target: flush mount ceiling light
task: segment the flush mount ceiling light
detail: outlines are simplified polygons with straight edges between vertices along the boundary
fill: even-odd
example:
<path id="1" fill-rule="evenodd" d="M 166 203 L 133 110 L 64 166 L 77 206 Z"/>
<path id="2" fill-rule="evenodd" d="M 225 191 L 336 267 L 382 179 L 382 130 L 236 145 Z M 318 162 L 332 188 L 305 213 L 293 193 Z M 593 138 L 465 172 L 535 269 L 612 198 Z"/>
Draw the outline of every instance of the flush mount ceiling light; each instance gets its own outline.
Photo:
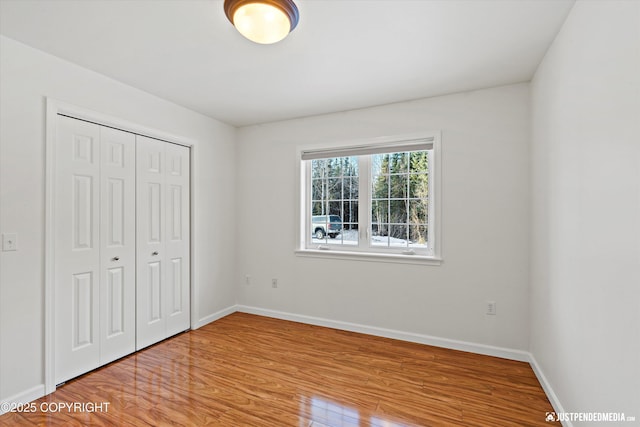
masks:
<path id="1" fill-rule="evenodd" d="M 275 43 L 285 38 L 297 25 L 299 18 L 299 13 L 295 3 L 291 0 L 224 0 L 224 10 L 226 15 L 231 22 L 242 35 L 251 41 L 262 44 L 270 44 Z"/>

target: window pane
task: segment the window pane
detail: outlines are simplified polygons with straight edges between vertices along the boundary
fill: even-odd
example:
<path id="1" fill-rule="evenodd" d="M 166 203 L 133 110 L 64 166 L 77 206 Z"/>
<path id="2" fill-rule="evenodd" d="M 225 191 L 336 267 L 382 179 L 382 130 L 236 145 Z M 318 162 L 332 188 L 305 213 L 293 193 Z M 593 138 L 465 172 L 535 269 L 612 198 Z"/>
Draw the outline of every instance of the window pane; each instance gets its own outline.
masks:
<path id="1" fill-rule="evenodd" d="M 380 174 L 381 175 L 372 175 L 372 198 L 376 198 L 380 199 L 389 197 L 389 176 Z"/>
<path id="2" fill-rule="evenodd" d="M 409 198 L 424 198 L 428 196 L 428 174 L 411 174 L 409 177 Z"/>
<path id="3" fill-rule="evenodd" d="M 389 154 L 377 154 L 371 156 L 372 162 L 372 175 L 387 174 L 389 173 Z"/>
<path id="4" fill-rule="evenodd" d="M 344 224 L 344 228 L 342 232 L 338 236 L 335 241 L 328 243 L 338 243 L 344 245 L 349 245 L 356 246 L 358 243 L 358 229 L 352 229 L 348 228 L 348 224 Z"/>
<path id="5" fill-rule="evenodd" d="M 372 200 L 372 210 L 371 223 L 389 223 L 388 209 L 389 199 L 384 199 L 382 200 Z"/>
<path id="6" fill-rule="evenodd" d="M 372 224 L 371 239 L 371 245 L 376 246 L 388 246 L 389 239 L 388 234 L 388 224 L 382 224 L 374 223 Z"/>
<path id="7" fill-rule="evenodd" d="M 427 230 L 427 225 L 409 225 L 409 238 L 411 247 L 425 247 L 427 244 L 428 235 Z"/>
<path id="8" fill-rule="evenodd" d="M 357 199 L 359 190 L 358 186 L 359 184 L 359 179 L 356 177 L 352 177 L 348 178 L 345 178 L 344 183 L 344 199 Z"/>
<path id="9" fill-rule="evenodd" d="M 332 215 L 336 215 L 340 217 L 342 217 L 342 205 L 341 201 L 331 201 L 331 199 L 328 203 L 329 209 L 328 214 Z"/>
<path id="10" fill-rule="evenodd" d="M 335 238 L 343 229 L 343 224 L 341 223 L 333 222 L 328 224 L 328 228 L 327 233 L 331 238 Z"/>
<path id="11" fill-rule="evenodd" d="M 312 163 L 312 178 L 323 178 L 325 177 L 326 169 L 326 161 L 325 159 L 321 159 L 319 160 L 313 160 Z"/>
<path id="12" fill-rule="evenodd" d="M 357 224 L 358 220 L 358 204 L 357 200 L 347 200 L 343 202 L 343 218 L 344 222 L 353 223 Z"/>
<path id="13" fill-rule="evenodd" d="M 326 191 L 326 180 L 322 179 L 313 179 L 312 182 L 312 200 L 322 200 L 325 198 L 324 195 Z"/>
<path id="14" fill-rule="evenodd" d="M 342 199 L 342 184 L 343 178 L 329 178 L 327 184 L 327 194 L 326 198 L 330 200 Z"/>
<path id="15" fill-rule="evenodd" d="M 401 224 L 403 225 L 397 224 L 391 224 L 389 232 L 389 244 L 392 246 L 407 246 L 408 244 L 407 240 L 408 234 L 407 236 L 408 229 L 407 225 Z"/>
<path id="16" fill-rule="evenodd" d="M 346 176 L 350 176 L 357 177 L 358 175 L 358 159 L 359 158 L 351 156 L 353 157 L 346 157 L 342 158 L 343 160 L 343 175 Z"/>
<path id="17" fill-rule="evenodd" d="M 322 215 L 326 213 L 326 209 L 327 209 L 326 205 L 327 204 L 320 201 L 313 201 L 312 204 L 312 215 Z"/>
<path id="18" fill-rule="evenodd" d="M 391 223 L 407 223 L 407 200 L 390 200 L 390 209 L 389 214 Z"/>
<path id="19" fill-rule="evenodd" d="M 428 151 L 419 151 L 415 152 L 410 152 L 410 171 L 414 173 L 428 173 Z"/>
<path id="20" fill-rule="evenodd" d="M 330 159 L 325 159 L 325 173 L 327 177 L 338 177 L 342 176 L 341 158 L 332 158 Z"/>
<path id="21" fill-rule="evenodd" d="M 390 153 L 389 156 L 389 173 L 391 174 L 404 173 L 408 173 L 408 153 Z"/>
<path id="22" fill-rule="evenodd" d="M 372 180 L 372 198 L 389 198 L 389 155 L 387 154 L 372 155 L 372 168 L 371 172 Z"/>
<path id="23" fill-rule="evenodd" d="M 427 199 L 414 199 L 409 201 L 409 222 L 415 224 L 427 224 L 428 220 L 428 203 Z"/>
<path id="24" fill-rule="evenodd" d="M 405 199 L 408 195 L 408 177 L 405 173 L 405 175 L 389 175 L 390 198 L 400 198 Z"/>

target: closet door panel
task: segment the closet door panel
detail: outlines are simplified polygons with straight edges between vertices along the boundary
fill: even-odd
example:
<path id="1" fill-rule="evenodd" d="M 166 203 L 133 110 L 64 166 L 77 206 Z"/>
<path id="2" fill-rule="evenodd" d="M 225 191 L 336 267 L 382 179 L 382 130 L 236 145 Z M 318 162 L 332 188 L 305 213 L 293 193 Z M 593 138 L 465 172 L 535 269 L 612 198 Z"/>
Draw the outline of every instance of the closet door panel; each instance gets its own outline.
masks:
<path id="1" fill-rule="evenodd" d="M 99 299 L 100 263 L 99 230 L 100 139 L 99 126 L 65 117 L 59 115 L 57 123 L 55 182 L 55 269 L 55 382 L 60 383 L 93 369 L 99 366 Z"/>
<path id="2" fill-rule="evenodd" d="M 167 186 L 166 193 L 167 230 L 166 255 L 168 269 L 166 310 L 167 314 L 167 337 L 190 328 L 190 237 L 190 148 L 173 144 L 166 144 L 166 150 L 167 167 L 166 182 Z"/>
<path id="3" fill-rule="evenodd" d="M 135 318 L 136 258 L 135 176 L 135 134 L 101 126 L 100 130 L 101 142 L 101 179 L 100 208 L 101 217 L 100 236 L 101 258 L 100 309 L 100 336 L 101 342 L 100 363 L 105 364 L 135 351 L 136 327 Z"/>
<path id="4" fill-rule="evenodd" d="M 137 329 L 136 348 L 141 349 L 166 337 L 166 293 L 165 288 L 167 266 L 165 260 L 166 221 L 165 200 L 165 143 L 147 137 L 137 136 L 136 141 L 137 233 Z"/>

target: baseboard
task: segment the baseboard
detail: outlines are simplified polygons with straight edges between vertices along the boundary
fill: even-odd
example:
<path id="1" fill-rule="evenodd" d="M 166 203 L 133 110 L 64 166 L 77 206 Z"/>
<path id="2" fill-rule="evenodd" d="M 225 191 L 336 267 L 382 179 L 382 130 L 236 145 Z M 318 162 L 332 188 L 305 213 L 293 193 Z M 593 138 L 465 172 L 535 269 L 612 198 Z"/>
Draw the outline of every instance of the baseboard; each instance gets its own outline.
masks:
<path id="1" fill-rule="evenodd" d="M 0 415 L 1 415 L 13 409 L 18 405 L 28 403 L 41 397 L 45 395 L 45 384 L 41 384 L 30 389 L 7 398 L 2 400 L 2 405 L 0 405 Z"/>
<path id="2" fill-rule="evenodd" d="M 238 311 L 236 305 L 235 305 L 225 308 L 198 320 L 195 325 L 192 326 L 192 329 L 197 329 L 207 324 Z"/>
<path id="3" fill-rule="evenodd" d="M 529 363 L 536 376 L 556 413 L 566 413 L 558 398 L 534 356 L 530 352 L 529 357 Z M 573 427 L 572 421 L 561 421 L 562 427 Z"/>
<path id="4" fill-rule="evenodd" d="M 530 362 L 530 354 L 524 351 L 492 346 L 413 333 L 334 320 L 290 313 L 242 305 L 238 305 L 236 309 L 240 312 L 258 315 L 326 327 L 405 341 L 463 351 L 526 362 Z"/>

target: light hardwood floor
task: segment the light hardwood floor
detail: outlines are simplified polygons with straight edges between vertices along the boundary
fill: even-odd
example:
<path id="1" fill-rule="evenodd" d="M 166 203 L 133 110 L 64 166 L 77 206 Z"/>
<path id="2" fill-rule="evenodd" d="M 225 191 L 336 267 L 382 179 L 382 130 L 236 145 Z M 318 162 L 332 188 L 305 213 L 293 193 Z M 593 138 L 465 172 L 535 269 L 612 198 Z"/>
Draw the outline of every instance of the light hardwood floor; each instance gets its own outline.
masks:
<path id="1" fill-rule="evenodd" d="M 525 363 L 239 313 L 235 313 L 197 330 L 184 333 L 73 380 L 35 403 L 36 408 L 58 407 L 65 402 L 110 402 L 106 412 L 75 412 L 64 409 L 60 412 L 8 413 L 0 417 L 0 425 L 169 425 L 342 427 L 347 426 L 549 426 L 544 414 L 553 410 L 531 368 Z"/>

